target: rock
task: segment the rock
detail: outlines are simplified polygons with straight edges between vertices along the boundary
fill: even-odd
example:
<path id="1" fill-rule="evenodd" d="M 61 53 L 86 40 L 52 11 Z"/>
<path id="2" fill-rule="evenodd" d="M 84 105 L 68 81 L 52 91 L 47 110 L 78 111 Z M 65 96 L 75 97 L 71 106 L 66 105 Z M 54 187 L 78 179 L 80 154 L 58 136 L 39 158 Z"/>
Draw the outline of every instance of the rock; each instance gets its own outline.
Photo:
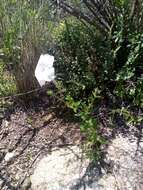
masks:
<path id="1" fill-rule="evenodd" d="M 121 134 L 116 136 L 116 138 L 111 140 L 107 150 L 107 155 L 105 161 L 109 161 L 107 163 L 108 166 L 112 164 L 109 168 L 102 168 L 100 164 L 90 163 L 89 159 L 87 159 L 80 148 L 76 146 L 54 150 L 40 161 L 37 166 L 32 176 L 31 175 L 32 190 L 120 190 L 139 190 L 143 189 L 143 171 L 142 166 L 143 162 L 142 139 L 140 139 L 140 143 L 138 143 L 138 139 L 134 137 L 130 140 L 131 135 L 127 136 Z"/>
<path id="2" fill-rule="evenodd" d="M 143 189 L 143 177 L 142 179 L 143 173 L 142 165 L 143 163 L 143 152 L 137 147 L 140 147 L 140 142 L 138 146 L 138 139 L 134 137 L 134 139 L 132 136 L 132 141 L 128 138 L 130 137 L 124 137 L 123 135 L 119 135 L 114 139 L 113 138 L 112 142 L 108 148 L 108 158 L 114 162 L 114 166 L 112 171 L 112 175 L 114 178 L 114 180 L 118 186 L 118 189 L 125 190 L 139 190 Z"/>
<path id="3" fill-rule="evenodd" d="M 89 175 L 86 175 L 87 169 L 90 163 L 88 159 L 84 157 L 80 148 L 76 146 L 72 146 L 74 147 L 63 148 L 59 150 L 53 150 L 52 154 L 45 157 L 40 161 L 35 170 L 33 175 L 31 177 L 32 189 L 35 190 L 74 190 L 78 189 L 83 190 L 86 188 L 86 190 L 90 190 L 94 189 L 91 187 L 96 186 L 96 183 L 90 183 L 91 179 L 89 178 L 92 178 L 87 176 Z"/>
<path id="4" fill-rule="evenodd" d="M 10 152 L 6 153 L 6 154 L 4 158 L 5 161 L 8 162 L 12 160 L 12 159 L 15 155 L 15 153 L 13 152 Z"/>
<path id="5" fill-rule="evenodd" d="M 29 177 L 27 177 L 24 181 L 22 185 L 22 190 L 28 190 L 31 186 L 31 182 Z"/>
<path id="6" fill-rule="evenodd" d="M 5 120 L 3 121 L 3 125 L 6 129 L 9 125 L 9 121 Z"/>
<path id="7" fill-rule="evenodd" d="M 4 123 L 4 124 L 6 128 L 9 126 L 9 123 L 6 119 Z"/>

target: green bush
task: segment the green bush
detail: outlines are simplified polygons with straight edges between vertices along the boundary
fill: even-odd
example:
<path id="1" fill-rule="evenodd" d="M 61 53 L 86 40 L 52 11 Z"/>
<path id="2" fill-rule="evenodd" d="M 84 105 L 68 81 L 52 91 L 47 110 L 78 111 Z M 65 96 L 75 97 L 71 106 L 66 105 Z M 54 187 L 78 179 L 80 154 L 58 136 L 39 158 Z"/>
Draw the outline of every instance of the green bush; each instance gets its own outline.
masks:
<path id="1" fill-rule="evenodd" d="M 97 85 L 100 81 L 99 80 L 99 76 L 101 72 L 102 68 L 102 64 L 100 64 L 99 55 L 97 54 L 96 47 L 101 47 L 102 49 L 102 42 L 100 34 L 93 28 L 88 29 L 84 24 L 75 19 L 71 17 L 61 22 L 56 31 L 56 35 L 58 47 L 57 54 L 57 61 L 55 65 L 56 67 L 56 72 L 58 77 L 63 83 L 67 90 L 72 96 L 76 98 L 80 98 L 85 96 L 91 92 Z"/>
<path id="2" fill-rule="evenodd" d="M 7 95 L 12 95 L 16 92 L 16 88 L 14 78 L 5 68 L 4 64 L 0 61 L 0 97 L 9 96 Z"/>
<path id="3" fill-rule="evenodd" d="M 115 76 L 116 86 L 114 90 L 116 96 L 121 98 L 121 99 L 125 101 L 128 101 L 132 104 L 130 105 L 138 106 L 140 109 L 143 105 L 142 103 L 143 99 L 142 93 L 143 91 L 143 69 L 142 65 L 143 53 L 143 36 L 141 33 L 131 32 L 132 33 L 128 33 L 128 42 L 126 46 L 127 51 L 124 52 L 122 49 L 122 56 L 124 56 L 126 60 L 124 64 L 118 70 L 118 71 Z M 128 50 L 128 54 L 127 52 Z"/>
<path id="4" fill-rule="evenodd" d="M 80 122 L 80 126 L 81 132 L 85 134 L 86 138 L 86 140 L 83 147 L 85 150 L 87 154 L 91 159 L 98 160 L 101 158 L 101 149 L 102 145 L 106 144 L 106 140 L 104 136 L 102 136 L 100 128 L 101 125 L 100 122 L 98 115 L 93 114 L 96 106 L 98 106 L 101 99 L 100 95 L 99 97 L 99 92 L 96 88 L 86 100 L 81 100 L 77 101 L 74 99 L 69 95 L 66 96 L 65 100 L 67 107 L 71 108 L 74 112 L 75 116 L 79 118 Z"/>
<path id="5" fill-rule="evenodd" d="M 114 125 L 114 117 L 116 113 L 122 116 L 127 125 L 139 125 L 142 123 L 143 119 L 141 115 L 141 110 L 143 106 L 143 68 L 142 64 L 143 56 L 143 37 L 141 29 L 137 26 L 140 13 L 134 15 L 134 19 L 130 14 L 131 4 L 129 4 L 125 1 L 121 1 L 116 5 L 120 13 L 116 19 L 115 19 L 109 32 L 104 35 L 104 33 L 99 33 L 98 27 L 87 24 L 87 25 L 80 20 L 70 17 L 62 21 L 57 28 L 55 33 L 58 45 L 57 50 L 56 72 L 59 80 L 61 80 L 64 87 L 66 89 L 65 94 L 65 101 L 68 107 L 72 109 L 77 117 L 80 118 L 81 124 L 81 130 L 87 135 L 87 144 L 97 148 L 95 148 L 96 157 L 100 157 L 98 155 L 101 145 L 105 143 L 103 136 L 100 132 L 102 126 L 106 127 Z M 101 113 L 106 121 L 105 125 L 100 117 Z M 102 107 L 105 107 L 106 113 L 100 111 Z M 135 109 L 138 109 L 138 114 L 135 113 Z M 92 113 L 96 110 L 96 114 Z"/>

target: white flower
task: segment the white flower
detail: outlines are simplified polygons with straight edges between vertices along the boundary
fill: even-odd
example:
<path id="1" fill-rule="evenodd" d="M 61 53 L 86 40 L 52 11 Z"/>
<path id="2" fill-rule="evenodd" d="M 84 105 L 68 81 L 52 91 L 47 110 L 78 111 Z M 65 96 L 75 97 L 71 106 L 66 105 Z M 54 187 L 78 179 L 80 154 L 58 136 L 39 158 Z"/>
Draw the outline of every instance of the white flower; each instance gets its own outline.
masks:
<path id="1" fill-rule="evenodd" d="M 47 82 L 53 81 L 55 78 L 55 70 L 53 66 L 54 61 L 54 57 L 48 54 L 42 55 L 44 54 L 42 54 L 39 59 L 38 63 L 35 70 L 35 76 L 39 83 L 41 87 Z"/>

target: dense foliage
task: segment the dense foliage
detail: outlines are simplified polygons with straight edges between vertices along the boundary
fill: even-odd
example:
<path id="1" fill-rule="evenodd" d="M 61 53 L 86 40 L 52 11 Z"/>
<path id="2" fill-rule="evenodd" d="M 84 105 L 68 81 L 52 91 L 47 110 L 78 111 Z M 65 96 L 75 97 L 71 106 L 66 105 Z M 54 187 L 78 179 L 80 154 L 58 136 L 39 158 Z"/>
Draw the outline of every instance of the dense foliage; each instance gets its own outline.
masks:
<path id="1" fill-rule="evenodd" d="M 87 134 L 87 143 L 89 149 L 95 150 L 96 156 L 99 156 L 96 151 L 106 140 L 101 133 L 103 125 L 105 127 L 117 125 L 118 118 L 122 119 L 125 123 L 125 125 L 141 125 L 143 121 L 142 111 L 143 105 L 143 98 L 142 94 L 143 90 L 143 68 L 142 64 L 143 56 L 143 37 L 142 33 L 143 15 L 142 9 L 143 3 L 142 1 L 134 1 L 132 2 L 124 0 L 125 1 L 110 1 L 105 5 L 105 1 L 96 2 L 92 1 L 83 1 L 83 4 L 81 3 L 74 5 L 75 1 L 70 3 L 61 0 L 61 5 L 62 8 L 76 18 L 71 17 L 66 19 L 59 24 L 59 29 L 61 29 L 58 38 L 60 52 L 57 61 L 59 73 L 64 86 L 66 89 L 66 103 L 75 113 L 81 120 L 81 130 Z M 97 11 L 100 17 L 96 18 Z M 114 14 L 110 15 L 110 14 L 112 9 Z M 101 8 L 104 3 L 105 9 Z"/>

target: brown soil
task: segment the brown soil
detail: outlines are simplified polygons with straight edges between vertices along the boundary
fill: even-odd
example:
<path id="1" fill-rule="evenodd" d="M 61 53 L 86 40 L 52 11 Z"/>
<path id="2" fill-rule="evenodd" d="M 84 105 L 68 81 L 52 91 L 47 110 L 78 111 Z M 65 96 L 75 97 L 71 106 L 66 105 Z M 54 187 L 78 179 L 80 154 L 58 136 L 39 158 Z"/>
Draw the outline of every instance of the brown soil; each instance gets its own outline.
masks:
<path id="1" fill-rule="evenodd" d="M 13 106 L 12 103 L 5 111 L 1 105 L 0 110 L 0 190 L 30 190 L 30 183 L 29 176 L 32 174 L 37 163 L 43 156 L 51 152 L 52 148 L 58 148 L 73 145 L 81 145 L 84 139 L 84 135 L 81 135 L 78 122 L 74 120 L 70 112 L 60 107 L 55 106 L 54 100 L 47 97 L 41 97 L 42 100 L 35 101 L 31 104 L 27 106 L 17 105 Z M 116 124 L 117 127 L 113 128 L 101 127 L 101 132 L 109 141 L 109 145 L 107 145 L 110 151 L 107 155 L 107 163 L 111 160 L 111 164 L 113 161 L 113 166 L 109 163 L 109 171 L 113 176 L 115 178 L 124 179 L 126 185 L 130 181 L 131 189 L 142 189 L 142 173 L 143 175 L 141 164 L 142 166 L 143 144 L 143 125 L 137 128 L 133 126 L 127 127 L 120 122 L 122 121 L 119 117 L 119 120 Z M 9 152 L 14 152 L 14 157 L 9 162 L 5 161 L 5 155 Z M 104 162 L 100 164 L 100 168 L 103 167 Z M 116 189 L 126 190 L 125 186 L 124 188 L 118 188 Z M 126 162 L 127 158 L 131 160 L 130 162 Z M 120 145 L 123 150 L 119 151 Z M 129 158 L 134 154 L 134 158 Z M 134 168 L 134 173 L 130 168 Z M 111 181 L 110 179 L 108 184 L 109 186 Z M 122 170 L 123 167 L 128 169 Z M 106 119 L 104 123 L 108 123 Z M 117 167 L 119 162 L 120 167 Z"/>
<path id="2" fill-rule="evenodd" d="M 81 144 L 82 137 L 80 133 L 79 125 L 77 123 L 66 120 L 63 118 L 67 118 L 67 113 L 62 112 L 62 117 L 58 114 L 54 112 L 53 106 L 49 105 L 50 104 L 45 102 L 39 104 L 39 101 L 36 106 L 33 106 L 28 109 L 24 109 L 20 107 L 14 108 L 12 113 L 7 112 L 2 120 L 0 128 L 0 190 L 13 189 L 29 189 L 28 186 L 27 178 L 33 171 L 35 163 L 41 158 L 45 155 L 50 152 L 52 147 L 59 147 L 68 146 L 76 144 Z M 14 152 L 14 157 L 7 163 L 4 158 L 7 152 Z"/>

